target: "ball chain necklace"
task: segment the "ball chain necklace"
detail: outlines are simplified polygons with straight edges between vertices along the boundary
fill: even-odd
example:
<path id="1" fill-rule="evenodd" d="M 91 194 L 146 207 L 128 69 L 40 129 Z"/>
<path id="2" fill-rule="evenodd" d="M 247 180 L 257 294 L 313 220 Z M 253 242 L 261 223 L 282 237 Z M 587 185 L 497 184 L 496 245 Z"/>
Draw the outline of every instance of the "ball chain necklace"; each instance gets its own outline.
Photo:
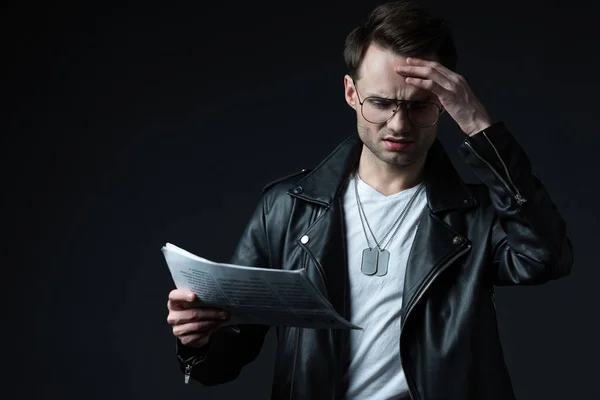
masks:
<path id="1" fill-rule="evenodd" d="M 389 264 L 390 254 L 386 247 L 391 241 L 398 231 L 401 224 L 404 219 L 407 212 L 418 195 L 424 187 L 421 182 L 417 188 L 394 222 L 389 230 L 379 242 L 377 240 L 368 222 L 358 191 L 358 172 L 353 179 L 354 183 L 355 195 L 359 212 L 359 216 L 368 247 L 362 251 L 361 270 L 365 275 L 370 275 L 383 276 L 387 274 Z M 376 245 L 372 246 L 367 231 L 367 227 Z M 386 246 L 383 245 L 387 237 L 390 236 Z"/>

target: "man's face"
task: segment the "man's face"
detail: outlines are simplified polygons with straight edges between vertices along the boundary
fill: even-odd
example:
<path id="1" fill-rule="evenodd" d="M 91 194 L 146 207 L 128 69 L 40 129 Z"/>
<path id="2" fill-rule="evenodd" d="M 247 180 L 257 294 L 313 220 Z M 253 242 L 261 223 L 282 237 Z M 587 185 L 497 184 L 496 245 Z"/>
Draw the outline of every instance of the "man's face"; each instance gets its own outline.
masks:
<path id="1" fill-rule="evenodd" d="M 405 64 L 405 58 L 371 44 L 367 51 L 360 72 L 360 79 L 353 81 L 350 76 L 345 76 L 345 98 L 349 105 L 356 110 L 358 134 L 369 153 L 378 159 L 392 166 L 405 167 L 424 160 L 427 152 L 437 137 L 437 124 L 431 127 L 422 128 L 414 126 L 409 120 L 406 110 L 401 107 L 388 121 L 381 123 L 374 123 L 367 121 L 363 116 L 359 99 L 363 102 L 365 98 L 373 96 L 381 98 L 432 102 L 440 105 L 439 101 L 433 93 L 412 86 L 405 82 L 405 77 L 395 72 L 395 67 Z"/>

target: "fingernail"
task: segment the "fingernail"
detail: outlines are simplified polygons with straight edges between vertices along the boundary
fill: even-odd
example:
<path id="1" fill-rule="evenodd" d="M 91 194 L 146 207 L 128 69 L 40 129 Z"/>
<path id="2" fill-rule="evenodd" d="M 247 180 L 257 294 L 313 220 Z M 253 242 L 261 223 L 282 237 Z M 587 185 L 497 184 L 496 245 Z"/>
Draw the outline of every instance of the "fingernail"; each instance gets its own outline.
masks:
<path id="1" fill-rule="evenodd" d="M 190 294 L 188 294 L 187 298 L 190 302 L 191 301 L 194 299 L 194 294 L 192 293 Z"/>
<path id="2" fill-rule="evenodd" d="M 226 319 L 227 317 L 227 312 L 223 311 L 220 311 L 222 312 L 218 312 L 220 313 L 218 314 L 221 319 Z"/>

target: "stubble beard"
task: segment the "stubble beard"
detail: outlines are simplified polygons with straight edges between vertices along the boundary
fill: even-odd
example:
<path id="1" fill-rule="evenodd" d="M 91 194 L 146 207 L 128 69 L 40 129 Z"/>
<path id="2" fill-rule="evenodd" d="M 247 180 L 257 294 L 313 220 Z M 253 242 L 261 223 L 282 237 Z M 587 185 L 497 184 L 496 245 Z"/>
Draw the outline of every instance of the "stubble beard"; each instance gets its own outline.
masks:
<path id="1" fill-rule="evenodd" d="M 391 152 L 382 147 L 379 134 L 373 138 L 371 133 L 368 128 L 358 124 L 357 128 L 358 130 L 359 136 L 364 145 L 375 157 L 381 161 L 397 168 L 403 169 L 410 166 L 426 155 L 421 153 L 420 148 L 416 148 L 408 152 Z M 415 141 L 414 146 L 419 147 L 420 145 L 419 141 Z"/>

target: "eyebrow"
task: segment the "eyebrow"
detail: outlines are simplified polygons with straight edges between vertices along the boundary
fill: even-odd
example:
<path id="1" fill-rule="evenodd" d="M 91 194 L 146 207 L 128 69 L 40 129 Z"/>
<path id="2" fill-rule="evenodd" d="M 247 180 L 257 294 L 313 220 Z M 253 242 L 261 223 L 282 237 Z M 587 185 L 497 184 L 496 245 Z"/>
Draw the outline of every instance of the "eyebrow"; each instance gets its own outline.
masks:
<path id="1" fill-rule="evenodd" d="M 435 96 L 434 94 L 429 93 L 425 93 L 423 94 L 419 93 L 414 95 L 416 99 L 407 100 L 410 101 L 430 101 L 434 100 Z M 374 97 L 389 100 L 401 100 L 406 101 L 405 99 L 398 99 L 394 97 L 390 97 L 382 94 L 380 93 L 371 92 L 367 92 L 365 97 Z"/>
<path id="2" fill-rule="evenodd" d="M 365 96 L 368 97 L 376 97 L 388 99 L 393 99 L 389 97 L 380 93 L 375 92 L 371 92 L 367 91 L 366 93 L 365 91 Z"/>

